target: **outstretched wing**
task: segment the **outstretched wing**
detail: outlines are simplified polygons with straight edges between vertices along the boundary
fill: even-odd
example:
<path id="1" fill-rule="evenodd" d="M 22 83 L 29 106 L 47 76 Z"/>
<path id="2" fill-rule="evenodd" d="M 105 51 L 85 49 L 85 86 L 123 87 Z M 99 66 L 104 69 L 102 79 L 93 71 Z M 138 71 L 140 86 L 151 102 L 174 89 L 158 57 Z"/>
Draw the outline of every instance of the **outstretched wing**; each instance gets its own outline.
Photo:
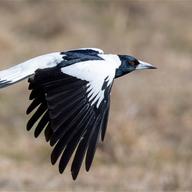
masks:
<path id="1" fill-rule="evenodd" d="M 37 70 L 34 76 L 29 79 L 29 88 L 31 91 L 30 99 L 32 102 L 27 111 L 27 114 L 35 111 L 32 116 L 27 125 L 27 130 L 30 130 L 34 126 L 36 126 L 35 131 L 35 137 L 38 137 L 43 130 L 47 141 L 49 141 L 51 146 L 54 146 L 51 156 L 51 160 L 54 165 L 60 157 L 59 166 L 59 170 L 61 174 L 67 165 L 74 151 L 76 151 L 74 157 L 71 167 L 72 176 L 75 180 L 80 170 L 82 162 L 85 156 L 86 171 L 88 171 L 91 165 L 100 136 L 103 141 L 107 125 L 110 102 L 110 92 L 115 74 L 115 70 L 102 72 L 97 65 L 104 61 L 95 61 L 91 63 L 87 62 L 80 63 L 65 67 L 58 66 L 53 68 Z"/>

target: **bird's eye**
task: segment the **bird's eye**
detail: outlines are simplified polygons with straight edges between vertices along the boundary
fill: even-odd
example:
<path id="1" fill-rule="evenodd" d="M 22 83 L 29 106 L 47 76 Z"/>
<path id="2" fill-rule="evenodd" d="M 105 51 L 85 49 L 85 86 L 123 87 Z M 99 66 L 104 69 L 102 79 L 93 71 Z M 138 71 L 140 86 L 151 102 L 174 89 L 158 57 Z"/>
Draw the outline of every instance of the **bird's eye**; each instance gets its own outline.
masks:
<path id="1" fill-rule="evenodd" d="M 133 61 L 129 61 L 129 64 L 133 66 L 135 65 L 135 62 Z"/>

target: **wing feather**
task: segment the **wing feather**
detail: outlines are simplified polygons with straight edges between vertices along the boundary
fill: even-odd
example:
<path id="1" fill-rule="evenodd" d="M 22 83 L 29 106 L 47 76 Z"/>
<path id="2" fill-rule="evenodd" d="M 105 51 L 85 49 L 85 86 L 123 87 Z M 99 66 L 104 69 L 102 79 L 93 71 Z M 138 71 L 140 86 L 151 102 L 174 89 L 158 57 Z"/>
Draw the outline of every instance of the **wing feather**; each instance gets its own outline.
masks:
<path id="1" fill-rule="evenodd" d="M 36 97 L 38 98 L 35 98 L 29 106 L 26 112 L 26 114 L 28 114 L 32 112 L 38 105 L 39 107 L 39 103 L 40 105 L 42 101 L 40 97 Z"/>
<path id="2" fill-rule="evenodd" d="M 71 167 L 71 173 L 74 180 L 75 180 L 79 172 L 80 168 L 82 164 L 83 159 L 85 155 L 91 134 L 93 131 L 94 126 L 95 124 L 96 118 L 95 115 L 92 121 L 87 128 L 85 133 L 82 137 L 77 148 L 73 161 Z"/>
<path id="3" fill-rule="evenodd" d="M 55 130 L 56 130 L 51 138 L 50 143 L 51 147 L 52 146 L 56 143 L 58 139 L 62 137 L 68 130 L 71 127 L 69 126 L 73 126 L 74 123 L 77 123 L 82 112 L 84 112 L 87 107 L 85 104 L 87 103 L 85 102 L 81 102 L 81 104 L 76 107 L 72 110 L 71 110 L 70 114 L 66 115 L 63 119 L 64 122 L 63 122 L 57 126 Z"/>
<path id="4" fill-rule="evenodd" d="M 86 125 L 85 125 L 84 129 L 80 129 L 77 133 L 78 134 L 75 134 L 73 138 L 66 147 L 61 157 L 59 164 L 59 169 L 60 173 L 62 173 L 66 167 L 73 153 L 86 131 L 88 126 L 90 126 L 91 123 L 94 119 L 94 115 L 93 113 L 90 117 L 90 118 Z"/>
<path id="5" fill-rule="evenodd" d="M 27 110 L 27 114 L 33 113 L 32 117 L 29 120 L 27 126 L 27 130 L 29 130 L 37 123 L 34 134 L 37 138 L 44 129 L 45 140 L 49 142 L 51 146 L 54 146 L 51 156 L 51 160 L 52 164 L 55 164 L 59 158 L 59 170 L 61 174 L 66 167 L 73 153 L 75 152 L 71 167 L 71 172 L 73 179 L 76 179 L 85 156 L 86 171 L 88 171 L 91 167 L 99 138 L 104 139 L 108 119 L 110 92 L 112 84 L 111 79 L 115 78 L 114 77 L 112 72 L 112 76 L 104 76 L 103 72 L 100 78 L 99 75 L 94 81 L 94 74 L 89 74 L 89 79 L 82 78 L 86 73 L 77 72 L 77 77 L 73 75 L 74 72 L 71 67 L 67 72 L 73 74 L 65 74 L 64 63 L 59 66 L 51 68 L 37 70 L 34 76 L 29 79 L 29 90 L 31 90 L 30 99 L 32 101 Z M 98 57 L 91 56 L 92 60 Z M 71 51 L 69 59 L 73 53 Z M 78 52 L 74 57 L 78 56 Z M 93 73 L 93 69 L 89 72 Z"/>
<path id="6" fill-rule="evenodd" d="M 49 122 L 44 131 L 45 138 L 47 142 L 51 140 L 50 139 L 53 133 L 53 131 L 51 127 L 51 123 Z"/>
<path id="7" fill-rule="evenodd" d="M 49 122 L 49 118 L 48 111 L 46 111 L 43 115 L 43 116 L 40 121 L 39 121 L 34 133 L 34 136 L 37 137 L 38 137 L 44 128 L 48 123 Z"/>
<path id="8" fill-rule="evenodd" d="M 66 148 L 71 139 L 73 139 L 73 138 L 78 131 L 82 129 L 83 130 L 85 129 L 86 125 L 86 124 L 91 116 L 91 111 L 89 108 L 84 115 L 84 117 L 82 114 L 82 117 L 81 121 L 76 125 L 76 129 L 75 127 L 71 127 L 74 129 L 67 130 L 69 131 L 61 138 L 63 139 L 60 139 L 54 148 L 52 152 L 51 158 L 52 160 L 52 164 L 55 164 L 58 158 L 66 145 Z"/>
<path id="9" fill-rule="evenodd" d="M 48 101 L 48 105 L 50 105 L 50 116 L 51 119 L 59 120 L 63 114 L 70 113 L 68 112 L 72 110 L 70 109 L 72 109 L 79 104 L 79 105 L 85 102 L 86 102 L 83 95 L 79 95 L 79 96 L 75 98 L 72 100 L 63 102 L 62 106 L 64 106 L 64 108 L 60 108 L 60 110 L 57 110 L 56 106 L 55 108 L 55 104 L 53 104 L 53 107 L 51 107 L 52 106 L 49 102 L 49 99 Z"/>
<path id="10" fill-rule="evenodd" d="M 108 120 L 110 107 L 110 100 L 108 100 L 107 106 L 104 112 L 104 113 L 101 125 L 101 140 L 104 141 L 106 131 L 107 127 Z"/>
<path id="11" fill-rule="evenodd" d="M 46 104 L 44 103 L 42 103 L 38 108 L 31 118 L 30 119 L 27 124 L 27 130 L 30 130 L 33 126 L 43 114 L 45 112 L 47 108 Z"/>
<path id="12" fill-rule="evenodd" d="M 89 144 L 88 146 L 85 162 L 87 172 L 88 170 L 89 172 L 90 167 L 92 163 L 96 148 L 96 147 L 98 140 L 101 129 L 100 131 L 100 125 L 102 118 L 101 120 L 101 116 L 99 116 L 96 123 L 95 122 L 94 128 L 89 138 L 90 142 L 89 140 Z"/>

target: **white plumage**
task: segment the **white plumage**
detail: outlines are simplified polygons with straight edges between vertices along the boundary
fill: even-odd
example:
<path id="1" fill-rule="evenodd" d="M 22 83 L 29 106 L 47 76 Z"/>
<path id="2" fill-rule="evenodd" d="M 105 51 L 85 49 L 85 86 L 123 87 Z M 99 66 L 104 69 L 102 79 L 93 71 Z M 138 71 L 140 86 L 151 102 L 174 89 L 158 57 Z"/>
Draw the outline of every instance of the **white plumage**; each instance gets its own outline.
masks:
<path id="1" fill-rule="evenodd" d="M 34 74 L 37 69 L 41 69 L 54 67 L 63 60 L 62 56 L 59 51 L 54 53 L 47 54 L 40 56 L 36 57 L 14 66 L 6 70 L 0 71 L 0 81 L 4 81 L 4 83 L 9 82 L 9 84 L 13 84 L 30 76 Z"/>
<path id="2" fill-rule="evenodd" d="M 109 54 L 106 55 L 100 54 L 97 55 L 104 59 L 102 60 L 98 60 L 96 61 L 94 60 L 79 62 L 73 65 L 66 67 L 61 68 L 61 71 L 66 74 L 70 75 L 79 79 L 88 81 L 89 82 L 87 92 L 89 92 L 88 97 L 89 97 L 89 101 L 94 100 L 90 103 L 93 104 L 97 103 L 97 109 L 104 97 L 104 90 L 102 90 L 103 83 L 106 78 L 108 82 L 108 86 L 111 84 L 115 76 L 115 72 L 118 67 L 120 66 L 121 62 L 118 56 Z"/>

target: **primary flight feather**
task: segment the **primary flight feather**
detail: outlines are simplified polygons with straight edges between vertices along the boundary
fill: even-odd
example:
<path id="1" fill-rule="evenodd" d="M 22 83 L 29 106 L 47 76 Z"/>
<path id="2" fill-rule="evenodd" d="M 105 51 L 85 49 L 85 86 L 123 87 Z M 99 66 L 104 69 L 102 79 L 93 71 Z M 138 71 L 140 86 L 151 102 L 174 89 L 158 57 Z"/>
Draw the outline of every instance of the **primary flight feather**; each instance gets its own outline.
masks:
<path id="1" fill-rule="evenodd" d="M 72 179 L 76 179 L 85 156 L 85 166 L 87 171 L 90 169 L 99 139 L 104 140 L 107 124 L 110 105 L 110 96 L 112 84 L 114 79 L 138 69 L 155 69 L 152 65 L 137 59 L 131 56 L 125 55 L 105 54 L 102 50 L 94 48 L 81 48 L 83 49 L 72 50 L 64 52 L 57 52 L 39 56 L 17 65 L 6 70 L 0 71 L 0 88 L 6 87 L 27 78 L 29 83 L 30 97 L 31 103 L 26 113 L 32 115 L 27 124 L 27 131 L 35 127 L 34 136 L 38 137 L 43 130 L 45 137 L 53 148 L 51 159 L 52 164 L 55 164 L 59 158 L 59 170 L 62 174 L 74 152 L 74 156 L 71 167 Z"/>

